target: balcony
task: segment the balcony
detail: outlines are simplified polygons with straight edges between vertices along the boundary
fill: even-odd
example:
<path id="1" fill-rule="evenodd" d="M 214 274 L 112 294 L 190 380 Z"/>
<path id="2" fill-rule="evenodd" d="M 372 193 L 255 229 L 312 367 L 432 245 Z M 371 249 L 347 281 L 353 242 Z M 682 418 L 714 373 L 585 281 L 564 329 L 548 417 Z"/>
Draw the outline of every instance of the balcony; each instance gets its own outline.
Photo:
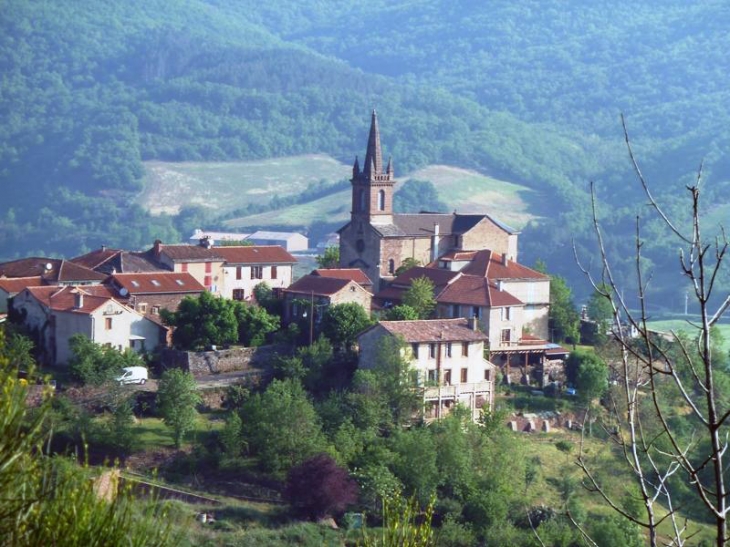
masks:
<path id="1" fill-rule="evenodd" d="M 490 393 L 493 389 L 492 381 L 485 381 L 483 382 L 458 384 L 426 387 L 424 393 L 424 400 L 458 400 L 461 395 L 472 394 L 476 395 Z"/>

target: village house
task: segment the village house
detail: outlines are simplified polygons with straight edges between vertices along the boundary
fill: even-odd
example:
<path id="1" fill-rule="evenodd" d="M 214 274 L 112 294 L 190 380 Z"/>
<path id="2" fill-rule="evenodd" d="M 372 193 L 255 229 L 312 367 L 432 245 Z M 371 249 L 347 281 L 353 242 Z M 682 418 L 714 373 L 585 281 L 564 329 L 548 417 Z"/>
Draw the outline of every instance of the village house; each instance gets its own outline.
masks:
<path id="1" fill-rule="evenodd" d="M 359 352 L 359 368 L 372 369 L 377 366 L 378 353 L 384 337 L 394 337 L 402 341 L 403 356 L 407 358 L 412 368 L 417 372 L 419 389 L 423 392 L 424 415 L 426 420 L 434 420 L 445 416 L 458 404 L 470 410 L 472 418 L 477 421 L 482 413 L 493 410 L 494 386 L 496 367 L 484 358 L 484 346 L 487 336 L 478 329 L 476 322 L 463 319 L 438 319 L 413 321 L 381 321 L 358 336 Z"/>
<path id="2" fill-rule="evenodd" d="M 345 268 L 361 268 L 373 282 L 376 291 L 384 288 L 395 276 L 396 270 L 408 259 L 413 259 L 422 264 L 431 262 L 453 250 L 466 251 L 489 249 L 499 254 L 504 254 L 511 260 L 517 260 L 518 232 L 488 215 L 448 213 L 395 214 L 393 210 L 393 198 L 395 183 L 392 159 L 384 166 L 377 115 L 373 111 L 366 153 L 362 167 L 356 157 L 352 173 L 351 217 L 349 222 L 339 230 L 340 265 Z"/>
<path id="3" fill-rule="evenodd" d="M 306 251 L 309 246 L 309 241 L 307 237 L 297 232 L 259 231 L 251 233 L 233 233 L 229 232 L 205 231 L 198 228 L 189 239 L 197 242 L 208 238 L 213 245 L 228 242 L 234 242 L 240 244 L 245 241 L 255 245 L 268 246 L 275 245 L 280 246 L 289 252 Z"/>
<path id="4" fill-rule="evenodd" d="M 107 276 L 94 270 L 67 260 L 41 257 L 30 257 L 6 262 L 0 264 L 0 278 L 19 278 L 40 277 L 43 285 L 94 285 L 99 284 L 105 280 Z"/>
<path id="5" fill-rule="evenodd" d="M 355 281 L 347 278 L 321 276 L 313 273 L 300 278 L 283 291 L 284 303 L 284 322 L 289 323 L 303 317 L 310 317 L 311 322 L 318 323 L 329 306 L 346 303 L 357 303 L 367 311 L 371 308 L 372 294 L 366 290 Z"/>
<path id="6" fill-rule="evenodd" d="M 163 245 L 160 240 L 156 240 L 151 250 L 154 259 L 162 265 L 167 270 L 175 272 L 189 273 L 204 286 L 206 290 L 218 296 L 222 295 L 224 279 L 223 269 L 224 259 L 211 248 L 210 240 L 202 240 L 200 245 L 189 245 L 185 244 L 171 245 Z"/>
<path id="7" fill-rule="evenodd" d="M 126 273 L 118 273 L 110 276 L 106 283 L 114 289 L 116 299 L 155 321 L 159 321 L 159 312 L 163 309 L 175 312 L 184 297 L 197 297 L 207 289 L 190 274 L 181 272 L 164 272 Z"/>
<path id="8" fill-rule="evenodd" d="M 277 245 L 267 245 L 263 246 L 227 246 L 213 247 L 212 250 L 225 261 L 223 265 L 223 281 L 221 289 L 222 296 L 236 300 L 252 300 L 253 290 L 258 284 L 263 283 L 276 290 L 284 289 L 292 283 L 293 269 L 296 259 L 282 247 Z"/>
<path id="9" fill-rule="evenodd" d="M 311 275 L 334 278 L 352 280 L 368 291 L 372 293 L 372 282 L 363 271 L 357 268 L 332 268 L 330 269 L 322 268 L 320 269 L 316 269 L 311 272 Z"/>
<path id="10" fill-rule="evenodd" d="M 101 285 L 81 287 L 60 286 L 28 287 L 13 298 L 13 310 L 31 333 L 41 354 L 41 361 L 51 365 L 67 365 L 72 355 L 68 340 L 75 334 L 83 334 L 94 342 L 121 350 L 130 348 L 137 352 L 152 351 L 166 340 L 167 329 L 116 300 L 112 288 Z"/>
<path id="11" fill-rule="evenodd" d="M 116 249 L 112 249 L 102 245 L 100 248 L 80 256 L 72 258 L 71 262 L 105 274 L 124 273 L 137 273 L 146 272 L 165 271 L 162 265 L 154 259 L 152 250 L 141 252 L 135 252 Z"/>

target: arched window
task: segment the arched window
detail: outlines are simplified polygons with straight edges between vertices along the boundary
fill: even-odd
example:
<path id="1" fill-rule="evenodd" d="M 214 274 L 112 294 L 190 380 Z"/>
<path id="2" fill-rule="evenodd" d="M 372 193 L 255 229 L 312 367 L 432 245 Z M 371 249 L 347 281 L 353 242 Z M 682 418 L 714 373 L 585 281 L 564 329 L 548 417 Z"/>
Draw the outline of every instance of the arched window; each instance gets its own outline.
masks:
<path id="1" fill-rule="evenodd" d="M 395 270 L 395 264 L 393 259 L 389 259 L 388 262 L 388 270 L 389 274 L 394 274 Z"/>
<path id="2" fill-rule="evenodd" d="M 381 189 L 378 193 L 378 210 L 383 211 L 385 208 L 385 191 Z"/>
<path id="3" fill-rule="evenodd" d="M 365 191 L 364 189 L 360 189 L 359 194 L 359 211 L 365 211 L 366 209 L 366 204 Z"/>

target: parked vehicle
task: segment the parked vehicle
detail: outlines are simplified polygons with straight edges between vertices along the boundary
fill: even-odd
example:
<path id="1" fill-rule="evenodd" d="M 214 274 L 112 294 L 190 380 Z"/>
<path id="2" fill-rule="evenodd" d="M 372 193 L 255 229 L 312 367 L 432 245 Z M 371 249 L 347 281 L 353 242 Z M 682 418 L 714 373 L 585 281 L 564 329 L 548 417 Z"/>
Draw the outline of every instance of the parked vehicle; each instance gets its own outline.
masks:
<path id="1" fill-rule="evenodd" d="M 136 367 L 127 367 L 123 368 L 123 374 L 115 379 L 120 385 L 133 384 L 137 384 L 144 385 L 148 378 L 148 370 L 144 367 L 134 366 Z"/>

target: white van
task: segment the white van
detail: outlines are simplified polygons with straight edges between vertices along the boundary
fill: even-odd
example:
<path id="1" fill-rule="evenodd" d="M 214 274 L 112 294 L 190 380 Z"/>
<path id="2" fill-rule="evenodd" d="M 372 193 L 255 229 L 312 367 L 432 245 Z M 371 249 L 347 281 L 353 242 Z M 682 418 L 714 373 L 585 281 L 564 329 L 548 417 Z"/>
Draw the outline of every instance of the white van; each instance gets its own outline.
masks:
<path id="1" fill-rule="evenodd" d="M 145 384 L 148 378 L 148 372 L 147 368 L 138 366 L 128 367 L 123 368 L 123 374 L 115 379 L 120 385 L 133 384 Z"/>

